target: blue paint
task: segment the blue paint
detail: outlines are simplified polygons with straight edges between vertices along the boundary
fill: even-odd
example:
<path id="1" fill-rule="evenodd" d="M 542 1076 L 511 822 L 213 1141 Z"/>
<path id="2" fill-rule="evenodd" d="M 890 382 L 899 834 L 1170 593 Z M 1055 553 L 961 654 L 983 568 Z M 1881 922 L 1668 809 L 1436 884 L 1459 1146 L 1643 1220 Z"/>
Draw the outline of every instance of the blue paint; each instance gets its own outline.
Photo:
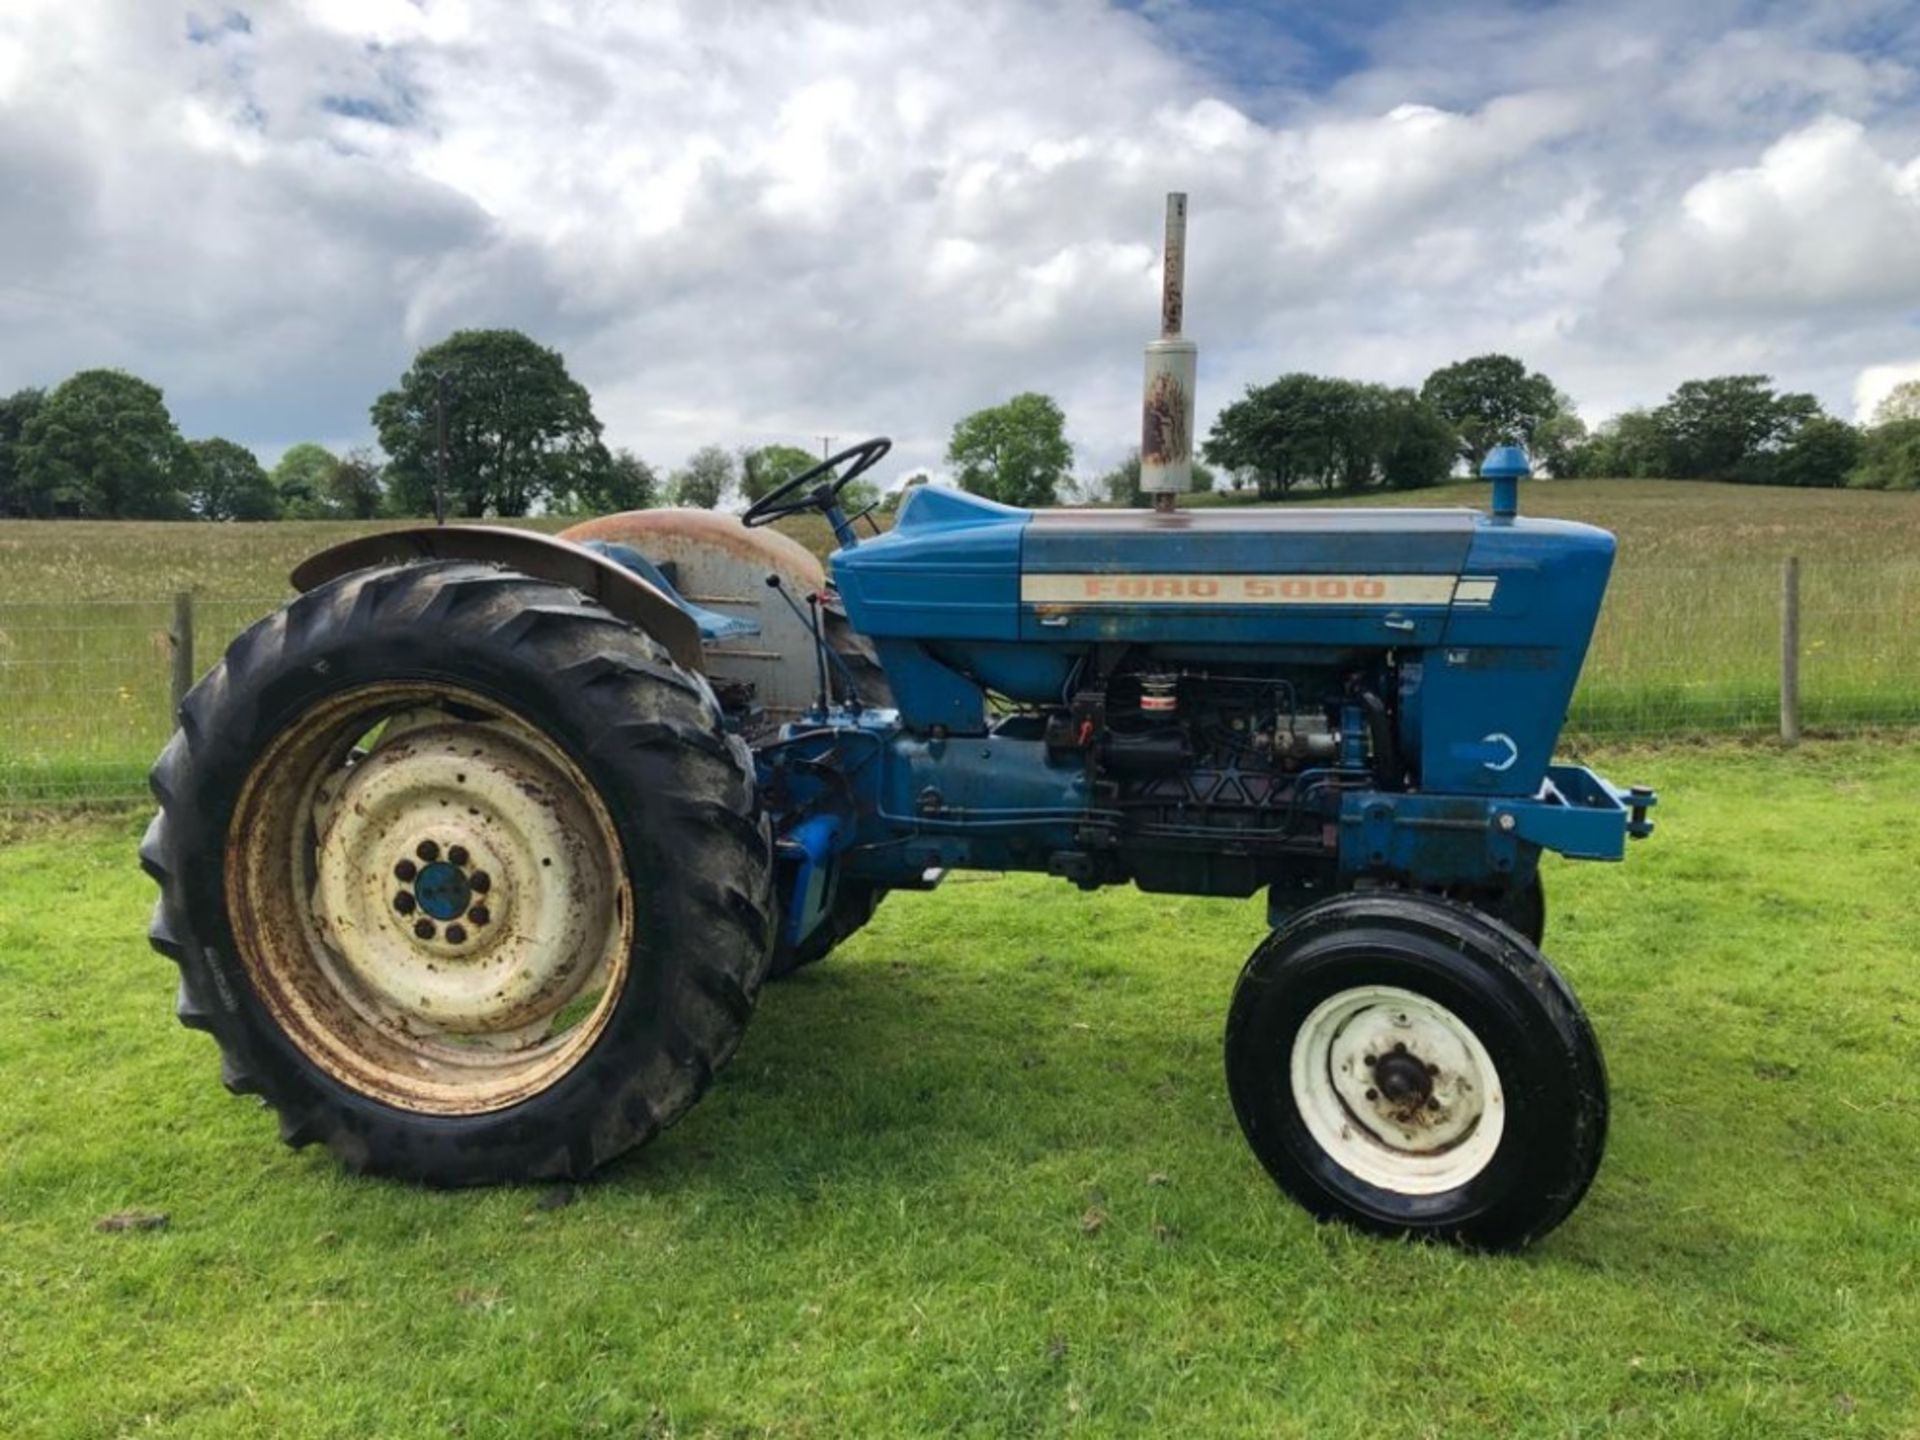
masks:
<path id="1" fill-rule="evenodd" d="M 761 629 L 759 622 L 752 618 L 725 614 L 687 599 L 654 563 L 633 546 L 620 542 L 589 540 L 581 542 L 583 547 L 607 558 L 645 579 L 694 620 L 703 640 L 712 641 L 758 635 Z"/>
<path id="2" fill-rule="evenodd" d="M 1553 764 L 1553 752 L 1599 612 L 1614 558 L 1614 537 L 1594 527 L 1515 514 L 1526 455 L 1506 446 L 1487 456 L 1496 514 L 1443 510 L 1026 511 L 933 485 L 909 493 L 894 531 L 863 542 L 847 532 L 830 565 L 850 623 L 871 640 L 898 708 L 814 712 L 755 749 L 759 785 L 776 827 L 786 941 L 797 944 L 821 922 L 843 880 L 915 888 L 932 868 L 1054 872 L 1087 886 L 1131 880 L 1144 888 L 1230 895 L 1267 887 L 1275 914 L 1361 883 L 1495 891 L 1530 878 L 1544 849 L 1586 859 L 1619 859 L 1629 835 L 1646 833 L 1648 796 L 1624 793 L 1585 769 Z M 1103 720 L 1078 740 L 1079 706 L 1108 704 L 1108 678 L 1148 669 L 1285 691 L 1320 748 L 1280 768 L 1247 749 L 1197 741 L 1168 762 L 1125 749 Z M 1271 809 L 1246 800 L 1249 781 L 1280 788 Z M 1282 604 L 1248 578 L 1293 586 Z M 1106 587 L 1105 577 L 1149 583 L 1128 593 Z"/>
<path id="3" fill-rule="evenodd" d="M 842 826 L 840 816 L 826 812 L 800 822 L 789 830 L 781 842 L 782 858 L 794 866 L 785 921 L 785 937 L 790 944 L 799 944 L 822 922 L 830 906 L 833 874 L 830 864 Z"/>
<path id="4" fill-rule="evenodd" d="M 1518 481 L 1531 476 L 1531 468 L 1524 451 L 1516 446 L 1500 446 L 1488 451 L 1479 470 L 1481 477 L 1492 481 L 1491 514 L 1496 521 L 1510 521 L 1518 514 Z"/>
<path id="5" fill-rule="evenodd" d="M 421 869 L 414 883 L 414 893 L 420 909 L 432 919 L 443 922 L 457 919 L 466 912 L 471 898 L 471 886 L 460 868 L 444 860 L 427 865 Z"/>

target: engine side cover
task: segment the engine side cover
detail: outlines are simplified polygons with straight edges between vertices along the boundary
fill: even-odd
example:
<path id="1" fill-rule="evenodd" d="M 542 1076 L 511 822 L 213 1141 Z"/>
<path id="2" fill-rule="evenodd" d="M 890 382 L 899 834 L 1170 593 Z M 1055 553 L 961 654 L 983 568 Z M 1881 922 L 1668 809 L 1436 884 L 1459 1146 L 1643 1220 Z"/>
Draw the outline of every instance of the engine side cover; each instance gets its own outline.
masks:
<path id="1" fill-rule="evenodd" d="M 1319 650 L 1334 664 L 1342 653 L 1390 650 L 1417 666 L 1419 693 L 1403 697 L 1402 722 L 1426 789 L 1531 795 L 1542 781 L 1598 615 L 1614 551 L 1614 537 L 1593 527 L 1556 520 L 1494 520 L 1472 510 L 1227 508 L 1176 511 L 1020 510 L 944 488 L 921 487 L 907 499 L 895 531 L 832 557 L 834 572 L 852 622 L 897 652 L 906 644 L 1023 700 L 1056 694 L 1067 656 L 1106 642 L 1146 646 L 1162 657 L 1229 652 L 1250 663 Z M 903 712 L 915 712 L 914 697 L 899 687 Z"/>

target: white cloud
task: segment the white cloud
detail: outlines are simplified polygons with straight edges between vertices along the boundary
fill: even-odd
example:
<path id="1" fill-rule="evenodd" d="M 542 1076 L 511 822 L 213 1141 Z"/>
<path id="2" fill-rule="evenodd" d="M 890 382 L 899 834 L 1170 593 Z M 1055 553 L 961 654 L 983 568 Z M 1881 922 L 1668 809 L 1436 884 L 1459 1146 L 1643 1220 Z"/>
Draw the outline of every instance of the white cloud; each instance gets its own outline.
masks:
<path id="1" fill-rule="evenodd" d="M 1862 370 L 1854 382 L 1852 394 L 1854 420 L 1858 423 L 1870 423 L 1879 405 L 1898 385 L 1912 381 L 1920 381 L 1920 358 L 1906 361 L 1871 366 Z"/>
<path id="2" fill-rule="evenodd" d="M 1782 137 L 1766 149 L 1756 164 L 1711 172 L 1688 188 L 1675 213 L 1659 222 L 1643 240 L 1632 277 L 1649 301 L 1686 309 L 1721 306 L 1768 314 L 1907 304 L 1920 294 L 1920 155 L 1899 165 L 1880 156 L 1860 123 L 1828 115 Z"/>
<path id="3" fill-rule="evenodd" d="M 302 437 L 364 434 L 366 406 L 420 346 L 461 325 L 517 325 L 565 351 L 616 441 L 668 465 L 699 444 L 895 433 L 904 470 L 937 461 L 953 419 L 1023 388 L 1059 396 L 1088 469 L 1112 460 L 1135 437 L 1140 345 L 1154 332 L 1161 195 L 1192 193 L 1188 331 L 1200 341 L 1202 423 L 1246 384 L 1296 367 L 1415 383 L 1436 364 L 1491 348 L 1516 348 L 1598 414 L 1659 396 L 1686 375 L 1760 368 L 1842 405 L 1861 372 L 1909 357 L 1919 286 L 1920 125 L 1897 6 L 1882 6 L 1877 54 L 1857 47 L 1875 0 L 1755 22 L 1735 0 L 1552 9 L 1484 3 L 1408 9 L 1352 43 L 1371 63 L 1316 89 L 1313 47 L 1286 33 L 1246 34 L 1246 12 L 1157 0 L 1132 13 L 1092 0 L 837 0 L 609 6 L 584 0 L 281 0 L 196 15 L 102 0 L 14 0 L 0 23 L 0 386 L 54 381 L 81 364 L 121 363 L 162 382 L 191 433 L 226 432 L 270 450 Z"/>

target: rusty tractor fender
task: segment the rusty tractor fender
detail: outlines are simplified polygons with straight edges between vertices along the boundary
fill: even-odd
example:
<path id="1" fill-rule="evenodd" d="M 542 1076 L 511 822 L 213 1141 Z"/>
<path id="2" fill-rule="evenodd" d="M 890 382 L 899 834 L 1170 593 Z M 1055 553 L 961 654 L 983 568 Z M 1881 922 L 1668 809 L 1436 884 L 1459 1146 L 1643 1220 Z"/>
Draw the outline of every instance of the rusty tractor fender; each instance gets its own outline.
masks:
<path id="1" fill-rule="evenodd" d="M 289 579 L 303 593 L 353 571 L 380 565 L 402 564 L 425 559 L 467 560 L 498 565 L 531 577 L 563 584 L 577 590 L 663 645 L 678 665 L 697 672 L 705 670 L 701 637 L 692 618 L 648 580 L 573 543 L 528 531 L 482 526 L 447 525 L 396 530 L 358 537 L 317 552 L 295 567 Z"/>

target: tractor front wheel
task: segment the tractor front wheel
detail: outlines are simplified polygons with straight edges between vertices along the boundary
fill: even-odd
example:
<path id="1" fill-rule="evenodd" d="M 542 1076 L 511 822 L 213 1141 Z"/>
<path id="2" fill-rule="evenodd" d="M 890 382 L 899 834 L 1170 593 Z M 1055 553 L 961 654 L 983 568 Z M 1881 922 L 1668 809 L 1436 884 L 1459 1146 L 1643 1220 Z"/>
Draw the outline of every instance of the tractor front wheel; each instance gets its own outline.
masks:
<path id="1" fill-rule="evenodd" d="M 639 632 L 567 588 L 488 566 L 443 561 L 361 571 L 310 592 L 245 633 L 185 701 L 179 729 L 152 773 L 160 808 L 141 853 L 161 889 L 151 940 L 180 966 L 178 1018 L 219 1042 L 227 1088 L 262 1096 L 291 1144 L 324 1143 L 354 1169 L 447 1185 L 582 1175 L 668 1126 L 691 1106 L 735 1048 L 765 974 L 771 938 L 771 851 L 744 744 L 724 733 L 710 689 Z"/>
<path id="2" fill-rule="evenodd" d="M 1602 1158 L 1607 1120 L 1606 1078 L 1597 1042 L 1572 992 L 1530 941 L 1468 906 L 1438 899 L 1379 893 L 1334 898 L 1299 912 L 1254 952 L 1236 988 L 1226 1032 L 1227 1079 L 1235 1111 L 1252 1148 L 1275 1180 L 1310 1212 L 1380 1233 L 1428 1236 L 1493 1250 L 1523 1246 L 1562 1222 L 1586 1192 Z"/>

